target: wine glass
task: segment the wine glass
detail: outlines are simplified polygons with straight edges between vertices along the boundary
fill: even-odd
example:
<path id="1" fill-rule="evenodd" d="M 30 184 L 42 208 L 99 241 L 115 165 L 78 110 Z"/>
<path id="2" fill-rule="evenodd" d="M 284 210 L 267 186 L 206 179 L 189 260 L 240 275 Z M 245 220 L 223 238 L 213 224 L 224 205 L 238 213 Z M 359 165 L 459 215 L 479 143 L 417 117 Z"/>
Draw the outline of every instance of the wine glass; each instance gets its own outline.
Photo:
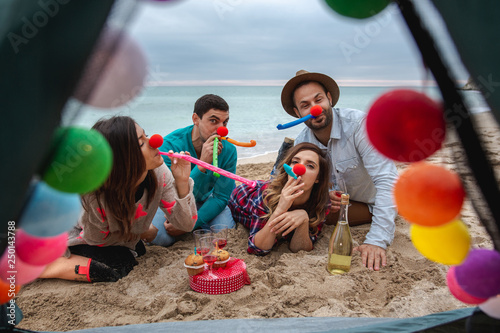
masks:
<path id="1" fill-rule="evenodd" d="M 343 174 L 339 172 L 336 170 L 334 170 L 335 181 L 329 183 L 329 192 L 335 192 L 337 196 L 341 197 L 341 194 L 346 193 L 347 193 L 347 189 Z"/>
<path id="2" fill-rule="evenodd" d="M 339 190 L 343 193 L 348 193 L 347 190 L 347 188 L 345 182 L 344 177 L 341 173 L 337 173 L 338 180 L 337 181 L 338 186 Z"/>
<path id="3" fill-rule="evenodd" d="M 215 261 L 217 261 L 217 256 L 214 252 L 215 248 L 215 238 L 212 234 L 212 236 L 201 237 L 200 240 L 200 251 L 204 261 L 207 265 L 208 266 L 209 276 L 213 277 L 217 277 L 212 273 L 212 267 Z"/>
<path id="4" fill-rule="evenodd" d="M 343 174 L 339 172 L 336 170 L 334 170 L 335 180 L 335 182 L 330 185 L 330 191 L 334 190 L 339 192 L 342 193 L 347 193 L 347 190 Z"/>
<path id="5" fill-rule="evenodd" d="M 335 174 L 336 177 L 335 192 L 339 193 L 339 197 L 340 196 L 343 194 L 348 194 L 348 193 L 345 181 L 343 174 L 336 171 Z M 351 206 L 351 203 L 349 202 L 348 206 Z"/>
<path id="6" fill-rule="evenodd" d="M 226 225 L 222 224 L 216 224 L 210 227 L 210 228 L 215 238 L 214 242 L 216 246 L 217 249 L 223 249 L 227 244 L 227 240 L 228 228 Z"/>
<path id="7" fill-rule="evenodd" d="M 212 231 L 207 229 L 200 229 L 193 231 L 193 236 L 195 244 L 197 254 L 200 255 L 202 255 L 201 250 L 200 251 L 201 247 L 200 239 L 203 237 L 211 236 L 212 235 Z"/>

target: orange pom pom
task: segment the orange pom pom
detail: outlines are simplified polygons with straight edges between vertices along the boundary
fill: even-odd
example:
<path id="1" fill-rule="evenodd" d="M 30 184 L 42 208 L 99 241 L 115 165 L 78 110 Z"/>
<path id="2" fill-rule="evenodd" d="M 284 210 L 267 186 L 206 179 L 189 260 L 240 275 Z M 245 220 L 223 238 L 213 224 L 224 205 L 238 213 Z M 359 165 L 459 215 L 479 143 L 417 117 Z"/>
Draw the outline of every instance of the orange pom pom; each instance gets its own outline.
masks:
<path id="1" fill-rule="evenodd" d="M 404 172 L 400 176 L 394 187 L 394 196 L 400 215 L 412 223 L 424 226 L 435 226 L 444 224 L 456 218 L 460 211 L 464 200 L 465 194 L 461 181 L 457 174 L 442 167 L 424 162 L 420 162 L 412 165 Z"/>
<path id="2" fill-rule="evenodd" d="M 17 294 L 21 287 L 16 285 L 13 290 L 12 288 L 11 290 L 10 284 L 2 280 L 0 280 L 0 304 L 2 304 L 6 303 L 11 299 Z"/>

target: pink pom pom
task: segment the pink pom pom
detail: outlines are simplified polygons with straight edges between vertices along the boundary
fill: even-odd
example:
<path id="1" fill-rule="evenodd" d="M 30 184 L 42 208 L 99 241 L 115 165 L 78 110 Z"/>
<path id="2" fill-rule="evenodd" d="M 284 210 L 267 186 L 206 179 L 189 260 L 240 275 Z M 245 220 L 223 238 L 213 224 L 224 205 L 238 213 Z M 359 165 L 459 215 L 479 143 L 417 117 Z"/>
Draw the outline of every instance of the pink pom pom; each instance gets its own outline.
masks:
<path id="1" fill-rule="evenodd" d="M 98 43 L 96 43 L 94 52 L 88 61 L 86 72 L 82 77 L 86 78 L 100 70 L 96 81 L 92 86 L 92 90 L 89 95 L 89 89 L 87 84 L 82 84 L 77 88 L 74 94 L 75 98 L 84 103 L 99 108 L 115 108 L 126 104 L 140 92 L 148 72 L 147 60 L 140 46 L 136 41 L 123 31 L 109 28 L 104 30 L 102 35 Z M 84 80 L 85 83 L 91 82 L 88 80 Z M 106 58 L 106 62 L 102 61 Z"/>
<path id="2" fill-rule="evenodd" d="M 163 140 L 162 136 L 158 134 L 155 134 L 151 136 L 149 140 L 149 145 L 153 148 L 158 148 L 163 144 Z"/>
<path id="3" fill-rule="evenodd" d="M 316 105 L 311 108 L 310 113 L 312 116 L 317 117 L 322 113 L 322 109 L 320 105 Z"/>
<path id="4" fill-rule="evenodd" d="M 68 234 L 65 232 L 59 235 L 50 237 L 39 237 L 28 234 L 23 229 L 18 229 L 16 232 L 16 251 L 19 259 L 20 259 L 25 263 L 29 265 L 35 265 L 37 266 L 46 265 L 63 255 L 67 247 L 67 240 Z"/>
<path id="5" fill-rule="evenodd" d="M 298 163 L 293 166 L 292 171 L 296 174 L 294 175 L 300 176 L 306 173 L 306 167 L 302 164 Z"/>
<path id="6" fill-rule="evenodd" d="M 30 265 L 24 262 L 18 258 L 16 258 L 14 264 L 12 264 L 12 260 L 9 260 L 9 254 L 7 249 L 2 256 L 0 260 L 0 279 L 6 282 L 10 282 L 9 280 L 14 274 L 15 278 L 15 284 L 20 286 L 28 283 L 38 278 L 45 268 L 45 265 L 35 266 L 37 265 Z"/>
<path id="7" fill-rule="evenodd" d="M 489 316 L 496 319 L 500 320 L 500 295 L 495 296 L 489 299 L 485 302 L 480 305 L 479 306 L 480 309 Z"/>
<path id="8" fill-rule="evenodd" d="M 456 267 L 455 273 L 457 282 L 464 291 L 473 296 L 481 298 L 489 298 L 500 294 L 500 253 L 493 250 L 483 249 L 472 249 L 469 253 L 467 257 L 461 265 Z"/>
<path id="9" fill-rule="evenodd" d="M 226 137 L 228 135 L 228 131 L 227 127 L 222 126 L 217 129 L 217 134 L 222 137 Z"/>
<path id="10" fill-rule="evenodd" d="M 455 266 L 451 266 L 447 273 L 446 279 L 448 287 L 451 293 L 455 298 L 464 303 L 469 304 L 480 304 L 488 300 L 484 298 L 479 298 L 471 295 L 464 291 L 456 281 L 455 270 Z"/>

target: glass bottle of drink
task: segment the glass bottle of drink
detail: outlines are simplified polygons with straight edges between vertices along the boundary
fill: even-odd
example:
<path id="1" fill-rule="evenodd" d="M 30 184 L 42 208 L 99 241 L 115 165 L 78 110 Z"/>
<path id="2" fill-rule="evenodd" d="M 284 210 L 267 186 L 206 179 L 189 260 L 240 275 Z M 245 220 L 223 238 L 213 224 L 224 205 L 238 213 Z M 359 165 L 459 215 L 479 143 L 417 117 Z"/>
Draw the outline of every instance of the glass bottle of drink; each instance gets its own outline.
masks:
<path id="1" fill-rule="evenodd" d="M 342 193 L 341 198 L 341 205 L 338 222 L 331 236 L 329 243 L 327 270 L 332 274 L 341 274 L 349 272 L 351 264 L 351 254 L 353 247 L 353 243 L 348 221 L 348 216 L 349 194 Z"/>

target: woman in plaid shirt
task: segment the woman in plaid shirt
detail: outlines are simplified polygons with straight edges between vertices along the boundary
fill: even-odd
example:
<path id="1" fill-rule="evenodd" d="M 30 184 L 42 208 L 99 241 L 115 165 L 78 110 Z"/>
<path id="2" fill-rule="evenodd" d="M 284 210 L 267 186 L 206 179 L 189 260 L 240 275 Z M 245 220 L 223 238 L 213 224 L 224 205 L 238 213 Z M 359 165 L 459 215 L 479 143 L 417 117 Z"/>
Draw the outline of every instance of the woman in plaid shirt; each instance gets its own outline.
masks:
<path id="1" fill-rule="evenodd" d="M 289 242 L 289 247 L 292 252 L 297 252 L 301 250 L 311 251 L 328 213 L 330 203 L 328 191 L 329 186 L 328 179 L 330 172 L 330 166 L 325 154 L 316 145 L 309 143 L 302 143 L 290 149 L 278 168 L 276 177 L 269 181 L 257 181 L 257 185 L 253 188 L 243 184 L 235 188 L 228 204 L 232 212 L 234 220 L 238 221 L 250 230 L 247 253 L 259 255 L 268 254 L 279 239 L 283 238 Z M 283 166 L 284 163 L 292 166 L 298 163 L 305 165 L 306 169 L 305 174 L 295 179 L 286 173 Z"/>

